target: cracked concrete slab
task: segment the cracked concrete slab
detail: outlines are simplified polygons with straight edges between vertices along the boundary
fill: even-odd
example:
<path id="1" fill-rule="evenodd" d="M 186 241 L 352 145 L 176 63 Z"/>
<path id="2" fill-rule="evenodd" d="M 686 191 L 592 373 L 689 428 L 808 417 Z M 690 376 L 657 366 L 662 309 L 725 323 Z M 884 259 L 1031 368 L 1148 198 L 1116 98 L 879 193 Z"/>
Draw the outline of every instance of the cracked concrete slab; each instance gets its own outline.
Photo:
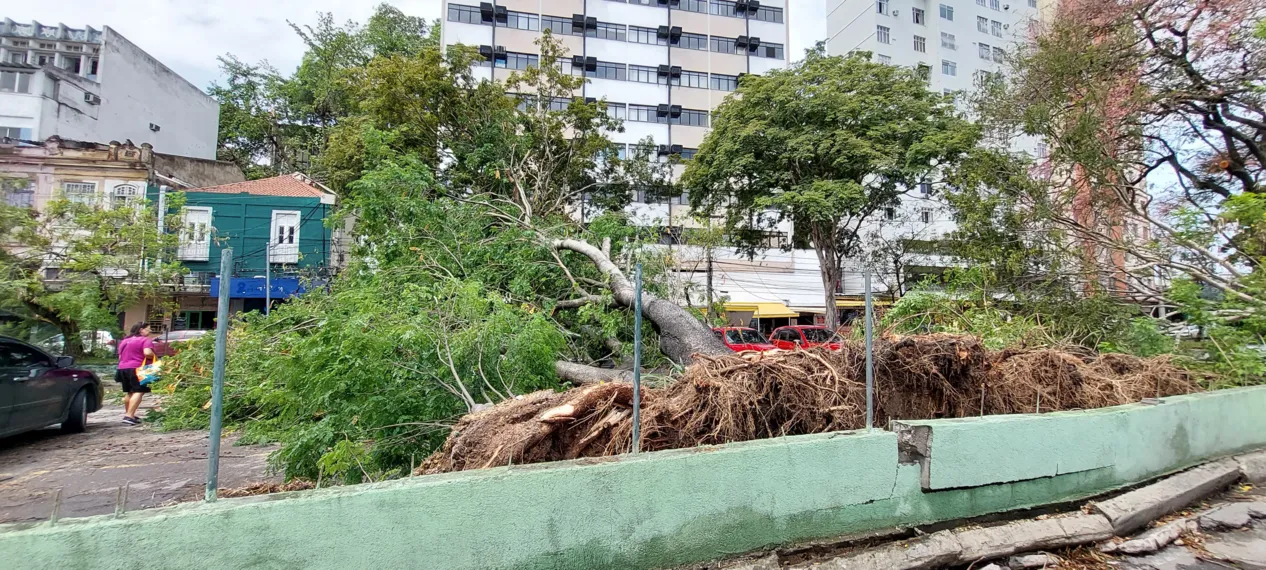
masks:
<path id="1" fill-rule="evenodd" d="M 1266 570 L 1266 528 L 1259 527 L 1244 531 L 1236 531 L 1218 534 L 1207 539 L 1204 544 L 1204 548 L 1211 554 L 1222 560 L 1232 563 L 1246 570 Z"/>
<path id="2" fill-rule="evenodd" d="M 1224 459 L 1197 467 L 1106 501 L 1095 504 L 1095 510 L 1108 518 L 1116 534 L 1123 536 L 1136 530 L 1148 522 L 1175 511 L 1193 502 L 1223 489 L 1241 477 L 1240 466 L 1234 459 Z"/>

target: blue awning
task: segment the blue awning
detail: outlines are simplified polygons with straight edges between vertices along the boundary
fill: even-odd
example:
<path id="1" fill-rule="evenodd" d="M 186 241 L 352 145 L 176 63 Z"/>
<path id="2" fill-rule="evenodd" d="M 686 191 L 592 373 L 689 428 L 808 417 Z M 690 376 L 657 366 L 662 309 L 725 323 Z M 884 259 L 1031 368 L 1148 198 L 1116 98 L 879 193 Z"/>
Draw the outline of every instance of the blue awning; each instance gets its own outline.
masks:
<path id="1" fill-rule="evenodd" d="M 231 299 L 241 298 L 262 299 L 266 298 L 265 289 L 266 279 L 262 277 L 254 278 L 230 278 L 229 290 Z M 297 277 L 280 277 L 271 279 L 271 299 L 284 299 L 305 292 L 305 289 Z M 210 280 L 210 296 L 218 299 L 220 286 L 220 280 L 217 276 Z"/>

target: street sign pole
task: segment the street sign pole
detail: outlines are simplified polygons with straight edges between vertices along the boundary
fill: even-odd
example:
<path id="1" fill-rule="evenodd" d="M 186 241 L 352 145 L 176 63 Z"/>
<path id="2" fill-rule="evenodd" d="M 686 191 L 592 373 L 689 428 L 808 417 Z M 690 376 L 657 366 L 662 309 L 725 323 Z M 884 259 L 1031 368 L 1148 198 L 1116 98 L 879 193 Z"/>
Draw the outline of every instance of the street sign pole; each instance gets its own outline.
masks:
<path id="1" fill-rule="evenodd" d="M 642 329 L 642 266 L 639 262 L 636 267 L 635 279 L 634 357 L 633 365 L 634 369 L 633 396 L 632 453 L 640 453 L 640 409 L 641 399 L 640 395 L 641 377 Z"/>
<path id="2" fill-rule="evenodd" d="M 873 308 L 871 284 L 871 274 L 868 268 L 864 273 L 865 299 L 865 356 L 866 406 L 866 430 L 873 429 L 874 411 L 874 378 L 873 355 Z"/>
<path id="3" fill-rule="evenodd" d="M 223 400 L 227 337 L 229 322 L 229 302 L 233 252 L 231 248 L 224 248 L 222 252 L 218 298 L 216 333 L 216 342 L 215 346 L 210 426 L 210 440 L 208 453 L 209 465 L 204 499 L 209 502 L 215 501 L 217 497 L 219 457 L 222 429 Z"/>

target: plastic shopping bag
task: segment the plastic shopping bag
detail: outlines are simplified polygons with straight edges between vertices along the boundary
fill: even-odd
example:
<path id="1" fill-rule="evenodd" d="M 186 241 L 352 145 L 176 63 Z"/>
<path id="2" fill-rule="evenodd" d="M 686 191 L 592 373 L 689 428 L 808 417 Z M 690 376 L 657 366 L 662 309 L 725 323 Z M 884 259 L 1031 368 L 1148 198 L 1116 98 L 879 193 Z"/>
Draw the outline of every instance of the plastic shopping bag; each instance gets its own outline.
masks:
<path id="1" fill-rule="evenodd" d="M 142 364 L 137 370 L 137 375 L 140 385 L 147 386 L 159 380 L 161 376 L 161 362 L 155 359 Z"/>

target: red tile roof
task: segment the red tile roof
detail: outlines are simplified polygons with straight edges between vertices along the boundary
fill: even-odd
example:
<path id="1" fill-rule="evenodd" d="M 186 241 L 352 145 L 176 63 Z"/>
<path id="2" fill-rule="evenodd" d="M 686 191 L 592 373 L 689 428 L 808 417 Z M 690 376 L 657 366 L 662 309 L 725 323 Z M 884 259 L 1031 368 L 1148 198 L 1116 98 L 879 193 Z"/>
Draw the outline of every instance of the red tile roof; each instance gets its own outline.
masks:
<path id="1" fill-rule="evenodd" d="M 188 192 L 201 192 L 235 194 L 242 193 L 256 195 L 297 197 L 309 197 L 320 198 L 333 196 L 304 175 L 297 173 L 275 177 L 200 188 L 190 188 Z"/>

